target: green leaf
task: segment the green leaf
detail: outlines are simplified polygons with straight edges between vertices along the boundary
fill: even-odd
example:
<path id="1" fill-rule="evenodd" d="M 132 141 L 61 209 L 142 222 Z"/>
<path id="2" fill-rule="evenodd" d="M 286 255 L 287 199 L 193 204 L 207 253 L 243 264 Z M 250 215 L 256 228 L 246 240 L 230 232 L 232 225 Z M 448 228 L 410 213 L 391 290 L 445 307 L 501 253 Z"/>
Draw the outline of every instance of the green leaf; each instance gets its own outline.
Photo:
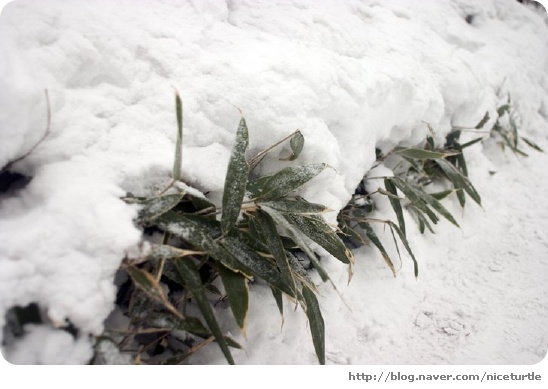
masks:
<path id="1" fill-rule="evenodd" d="M 317 291 L 316 286 L 310 276 L 308 271 L 304 268 L 301 262 L 297 257 L 290 252 L 286 252 L 287 260 L 288 258 L 288 263 L 290 267 L 294 278 L 296 279 L 313 291 Z"/>
<path id="2" fill-rule="evenodd" d="M 481 206 L 481 199 L 479 193 L 475 189 L 468 179 L 468 178 L 461 174 L 453 165 L 448 162 L 444 160 L 438 160 L 436 162 L 444 172 L 455 187 L 457 189 L 464 189 L 477 204 Z"/>
<path id="3" fill-rule="evenodd" d="M 292 150 L 292 154 L 287 158 L 281 159 L 283 160 L 287 160 L 291 161 L 295 160 L 299 156 L 302 151 L 304 144 L 304 138 L 301 133 L 300 131 L 296 131 L 294 135 L 291 138 L 290 142 L 290 146 Z"/>
<path id="4" fill-rule="evenodd" d="M 219 274 L 223 283 L 228 300 L 230 306 L 237 324 L 240 328 L 245 337 L 246 329 L 246 322 L 249 305 L 249 290 L 247 280 L 242 274 L 233 271 L 220 264 L 218 266 Z"/>
<path id="5" fill-rule="evenodd" d="M 326 168 L 327 164 L 312 164 L 309 165 L 285 168 L 272 176 L 265 183 L 262 191 L 261 198 L 265 200 L 273 200 L 281 198 L 292 192 L 316 176 Z"/>
<path id="6" fill-rule="evenodd" d="M 263 194 L 266 182 L 267 182 L 273 177 L 271 176 L 265 176 L 252 180 L 247 183 L 246 190 L 248 197 L 252 199 L 259 198 Z"/>
<path id="7" fill-rule="evenodd" d="M 439 192 L 431 193 L 429 194 L 437 200 L 441 200 L 443 199 L 454 192 L 454 190 L 450 189 L 450 190 L 441 191 Z"/>
<path id="8" fill-rule="evenodd" d="M 158 281 L 148 272 L 134 266 L 130 266 L 126 269 L 129 275 L 133 281 L 135 285 L 143 291 L 148 297 L 161 302 L 169 304 L 167 297 L 164 292 Z"/>
<path id="9" fill-rule="evenodd" d="M 295 213 L 305 215 L 309 215 L 322 213 L 331 211 L 330 209 L 322 205 L 308 202 L 302 199 L 292 200 L 280 199 L 282 200 L 268 201 L 262 201 L 257 204 L 260 205 L 264 205 L 283 213 Z"/>
<path id="10" fill-rule="evenodd" d="M 227 234 L 236 224 L 246 190 L 247 180 L 249 173 L 249 166 L 245 158 L 245 153 L 249 143 L 247 126 L 244 118 L 242 117 L 237 131 L 235 144 L 229 161 L 223 194 L 222 205 L 221 227 L 224 234 Z"/>
<path id="11" fill-rule="evenodd" d="M 385 261 L 392 272 L 393 276 L 396 277 L 395 267 L 386 250 L 378 237 L 371 226 L 368 222 L 362 222 L 358 224 L 364 229 L 364 230 L 369 240 L 375 245 L 382 255 Z"/>
<path id="12" fill-rule="evenodd" d="M 404 148 L 402 149 L 395 149 L 395 153 L 399 154 L 399 155 L 414 159 L 437 159 L 444 158 L 448 156 L 458 154 L 458 152 L 438 152 L 417 148 Z"/>
<path id="13" fill-rule="evenodd" d="M 290 285 L 293 291 L 293 295 L 296 295 L 296 283 L 289 265 L 285 250 L 274 222 L 270 215 L 263 211 L 259 210 L 256 215 L 256 219 L 259 228 L 265 240 L 265 242 L 274 258 L 282 276 L 287 284 Z"/>
<path id="14" fill-rule="evenodd" d="M 418 263 L 413 253 L 404 233 L 400 230 L 396 224 L 391 221 L 388 220 L 387 222 L 392 230 L 394 231 L 395 230 L 398 235 L 400 239 L 410 256 L 413 261 L 414 267 L 414 274 L 417 279 L 418 275 Z"/>
<path id="15" fill-rule="evenodd" d="M 185 260 L 177 260 L 175 263 L 179 275 L 182 281 L 190 291 L 200 310 L 210 330 L 218 343 L 220 348 L 229 364 L 233 365 L 234 361 L 227 342 L 223 335 L 212 308 L 207 298 L 206 292 L 197 269 L 191 261 Z"/>
<path id="16" fill-rule="evenodd" d="M 282 327 L 283 325 L 284 320 L 283 307 L 283 297 L 282 292 L 274 287 L 271 287 L 271 290 L 279 311 L 282 318 Z"/>
<path id="17" fill-rule="evenodd" d="M 535 143 L 529 139 L 524 137 L 521 137 L 522 140 L 528 145 L 534 149 L 540 152 L 544 152 L 545 151 L 541 148 Z"/>
<path id="18" fill-rule="evenodd" d="M 254 250 L 236 238 L 230 237 L 225 237 L 221 243 L 223 248 L 232 255 L 232 259 L 229 264 L 226 260 L 222 263 L 231 269 L 235 270 L 232 264 L 236 261 L 237 270 L 239 268 L 246 271 L 249 275 L 255 275 L 261 278 L 271 285 L 279 289 L 290 296 L 295 296 L 292 285 L 288 283 L 272 263 L 267 259 L 262 257 Z"/>
<path id="19" fill-rule="evenodd" d="M 152 314 L 147 322 L 147 324 L 151 327 L 165 328 L 171 330 L 178 330 L 187 332 L 205 339 L 213 334 L 209 331 L 198 318 L 192 317 L 185 317 L 184 319 L 180 319 L 168 313 L 159 312 L 155 312 L 153 316 Z"/>
<path id="20" fill-rule="evenodd" d="M 139 223 L 145 223 L 151 221 L 159 216 L 175 207 L 184 197 L 184 193 L 178 193 L 176 194 L 171 194 L 153 197 L 147 199 L 139 203 L 143 207 L 139 210 L 137 219 Z"/>
<path id="21" fill-rule="evenodd" d="M 307 239 L 306 235 L 297 228 L 294 227 L 289 221 L 285 219 L 283 215 L 277 211 L 267 206 L 264 206 L 260 208 L 270 215 L 277 225 L 282 227 L 292 240 L 304 251 L 311 261 L 321 278 L 324 282 L 330 279 L 327 273 L 320 263 L 314 252 L 311 250 L 306 241 Z"/>
<path id="22" fill-rule="evenodd" d="M 179 94 L 177 90 L 175 92 L 176 103 L 176 107 L 177 125 L 178 126 L 176 144 L 174 162 L 172 175 L 175 182 L 181 178 L 182 160 L 182 139 L 183 135 L 182 118 L 182 102 Z"/>
<path id="23" fill-rule="evenodd" d="M 396 214 L 401 231 L 405 234 L 405 222 L 402 208 L 400 199 L 398 197 L 397 189 L 393 183 L 387 178 L 385 178 L 384 183 L 386 190 L 394 196 L 388 196 L 388 197 L 393 209 Z"/>
<path id="24" fill-rule="evenodd" d="M 490 117 L 489 115 L 489 111 L 486 111 L 485 115 L 484 116 L 481 120 L 475 127 L 475 129 L 480 129 L 486 124 Z"/>
<path id="25" fill-rule="evenodd" d="M 303 286 L 302 293 L 306 306 L 304 310 L 308 318 L 312 338 L 316 354 L 321 365 L 325 365 L 325 327 L 318 301 L 314 293 L 308 288 Z"/>
<path id="26" fill-rule="evenodd" d="M 322 247 L 337 259 L 346 264 L 352 264 L 354 260 L 352 252 L 345 245 L 333 229 L 320 218 L 316 218 L 308 217 L 297 214 L 284 214 L 284 217 L 293 225 L 301 231 L 307 236 Z"/>
<path id="27" fill-rule="evenodd" d="M 416 208 L 418 210 L 426 214 L 435 225 L 439 220 L 439 219 L 433 211 L 429 209 L 428 204 L 423 198 L 424 192 L 410 185 L 405 181 L 398 177 L 388 177 L 387 179 L 403 192 L 407 198 Z"/>

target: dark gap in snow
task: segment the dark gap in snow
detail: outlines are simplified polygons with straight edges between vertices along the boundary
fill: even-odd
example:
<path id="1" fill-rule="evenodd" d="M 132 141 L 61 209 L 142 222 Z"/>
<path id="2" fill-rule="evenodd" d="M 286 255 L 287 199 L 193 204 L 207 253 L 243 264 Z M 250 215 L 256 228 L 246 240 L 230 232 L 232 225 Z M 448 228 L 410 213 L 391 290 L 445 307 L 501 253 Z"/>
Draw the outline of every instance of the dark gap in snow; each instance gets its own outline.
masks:
<path id="1" fill-rule="evenodd" d="M 10 192 L 14 192 L 19 190 L 23 188 L 29 184 L 32 178 L 15 172 L 15 173 L 8 171 L 2 171 L 0 174 L 0 194 L 4 194 Z"/>

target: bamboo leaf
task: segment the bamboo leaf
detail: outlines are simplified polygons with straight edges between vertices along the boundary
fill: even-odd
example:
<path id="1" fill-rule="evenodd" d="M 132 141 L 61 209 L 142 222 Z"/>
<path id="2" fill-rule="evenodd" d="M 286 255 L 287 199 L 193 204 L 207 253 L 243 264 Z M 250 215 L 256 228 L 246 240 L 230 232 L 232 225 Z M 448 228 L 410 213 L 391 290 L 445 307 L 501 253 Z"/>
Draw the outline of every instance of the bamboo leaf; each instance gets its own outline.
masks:
<path id="1" fill-rule="evenodd" d="M 223 335 L 212 308 L 207 298 L 206 292 L 197 269 L 191 261 L 185 260 L 177 260 L 175 263 L 179 275 L 182 281 L 188 288 L 191 292 L 209 328 L 216 340 L 228 363 L 232 365 L 234 364 L 234 360 L 229 349 L 228 343 Z"/>
<path id="2" fill-rule="evenodd" d="M 290 142 L 290 146 L 292 150 L 292 154 L 287 158 L 281 159 L 283 160 L 287 160 L 291 161 L 295 160 L 299 156 L 302 151 L 304 144 L 304 138 L 300 131 L 296 131 L 294 135 L 291 137 Z"/>
<path id="3" fill-rule="evenodd" d="M 386 250 L 378 237 L 371 226 L 368 222 L 361 222 L 360 225 L 364 230 L 369 240 L 375 245 L 382 255 L 385 261 L 392 272 L 393 276 L 396 277 L 395 267 Z"/>
<path id="4" fill-rule="evenodd" d="M 283 213 L 295 213 L 305 215 L 309 215 L 322 213 L 327 212 L 332 210 L 322 205 L 308 202 L 304 200 L 300 199 L 295 200 L 279 199 L 281 200 L 267 201 L 262 201 L 257 204 L 264 205 Z"/>
<path id="5" fill-rule="evenodd" d="M 344 244 L 333 229 L 321 219 L 308 217 L 297 214 L 284 214 L 284 216 L 290 223 L 296 227 L 312 240 L 317 243 L 337 259 L 346 264 L 353 264 L 354 258 L 352 252 Z"/>
<path id="6" fill-rule="evenodd" d="M 486 124 L 490 117 L 489 115 L 489 111 L 486 111 L 485 115 L 484 116 L 481 120 L 475 127 L 475 129 L 480 129 Z"/>
<path id="7" fill-rule="evenodd" d="M 544 152 L 545 151 L 541 148 L 535 143 L 529 139 L 524 137 L 521 137 L 522 140 L 528 145 L 534 149 L 540 152 Z"/>
<path id="8" fill-rule="evenodd" d="M 285 168 L 272 176 L 265 182 L 261 196 L 262 199 L 267 200 L 273 200 L 281 198 L 292 192 L 316 176 L 326 168 L 327 164 L 312 164 L 309 165 Z"/>
<path id="9" fill-rule="evenodd" d="M 126 269 L 129 275 L 133 281 L 135 285 L 141 289 L 148 297 L 158 301 L 165 304 L 170 304 L 162 288 L 159 283 L 154 277 L 153 275 L 141 269 L 134 266 L 130 266 Z"/>
<path id="10" fill-rule="evenodd" d="M 483 138 L 481 137 L 475 139 L 465 143 L 459 146 L 459 150 L 462 150 L 473 145 L 474 144 L 479 142 L 483 140 Z"/>
<path id="11" fill-rule="evenodd" d="M 279 289 L 290 296 L 295 296 L 292 285 L 287 282 L 273 264 L 269 261 L 261 256 L 254 250 L 236 238 L 230 237 L 226 237 L 221 243 L 222 247 L 229 253 L 231 254 L 233 260 L 240 264 L 239 267 L 247 271 L 247 274 L 255 275 L 261 278 L 271 285 Z M 229 264 L 228 267 L 234 269 Z"/>
<path id="12" fill-rule="evenodd" d="M 179 94 L 177 90 L 175 91 L 176 105 L 177 127 L 178 127 L 177 134 L 175 153 L 172 177 L 174 181 L 178 181 L 181 177 L 182 161 L 182 139 L 183 135 L 182 112 L 182 102 Z"/>
<path id="13" fill-rule="evenodd" d="M 444 160 L 438 160 L 436 162 L 444 172 L 457 189 L 464 189 L 477 204 L 481 206 L 481 199 L 479 194 L 472 185 L 468 179 L 468 178 L 461 174 L 453 165 L 448 162 Z"/>
<path id="14" fill-rule="evenodd" d="M 391 221 L 387 221 L 392 230 L 395 230 L 404 246 L 409 254 L 413 262 L 414 266 L 414 274 L 417 279 L 419 272 L 418 267 L 418 263 L 413 253 L 405 235 L 398 227 L 396 224 Z"/>
<path id="15" fill-rule="evenodd" d="M 296 284 L 290 268 L 287 256 L 275 224 L 273 220 L 269 214 L 260 210 L 257 213 L 256 220 L 268 247 L 275 260 L 279 270 L 286 283 L 291 286 L 294 295 L 296 295 Z"/>
<path id="16" fill-rule="evenodd" d="M 139 210 L 137 219 L 139 223 L 145 223 L 151 221 L 159 216 L 175 207 L 184 197 L 184 193 L 178 193 L 176 194 L 171 194 L 153 197 L 147 199 L 138 203 L 143 207 Z"/>
<path id="17" fill-rule="evenodd" d="M 271 287 L 271 290 L 279 311 L 282 318 L 282 327 L 283 325 L 284 320 L 283 305 L 283 297 L 282 292 L 274 287 Z"/>
<path id="18" fill-rule="evenodd" d="M 393 209 L 396 214 L 397 218 L 401 231 L 405 234 L 405 222 L 402 208 L 400 199 L 398 197 L 397 189 L 393 183 L 387 178 L 385 178 L 384 183 L 386 190 L 394 196 L 388 196 L 388 197 Z"/>
<path id="19" fill-rule="evenodd" d="M 245 195 L 248 175 L 249 175 L 249 166 L 245 158 L 245 153 L 249 143 L 247 126 L 244 118 L 242 117 L 237 131 L 235 144 L 229 162 L 224 187 L 222 203 L 222 208 L 221 225 L 223 233 L 226 234 L 235 226 L 239 215 L 242 202 Z"/>
<path id="20" fill-rule="evenodd" d="M 305 312 L 308 318 L 312 338 L 316 354 L 321 365 L 325 365 L 325 327 L 318 301 L 314 293 L 303 285 L 302 293 L 305 303 L 306 303 Z"/>
<path id="21" fill-rule="evenodd" d="M 440 220 L 433 211 L 429 209 L 428 204 L 423 198 L 423 191 L 415 188 L 402 179 L 398 177 L 388 177 L 387 179 L 402 191 L 409 201 L 419 210 L 427 215 L 434 224 L 435 224 Z"/>
<path id="22" fill-rule="evenodd" d="M 234 317 L 244 336 L 246 332 L 246 322 L 249 305 L 249 289 L 246 277 L 239 273 L 233 271 L 220 264 L 218 266 L 219 274 L 222 280 L 228 300 L 230 306 Z"/>
<path id="23" fill-rule="evenodd" d="M 267 206 L 264 206 L 260 208 L 270 215 L 274 221 L 279 226 L 281 226 L 290 237 L 308 256 L 321 278 L 323 282 L 330 280 L 328 274 L 319 262 L 319 261 L 314 252 L 311 250 L 306 241 L 307 239 L 306 235 L 297 228 L 296 228 L 284 218 L 284 216 L 277 211 Z"/>
<path id="24" fill-rule="evenodd" d="M 418 148 L 405 148 L 401 149 L 395 149 L 395 153 L 409 158 L 416 159 L 423 159 L 425 160 L 430 159 L 434 160 L 447 157 L 447 156 L 454 155 L 458 154 L 458 152 L 448 152 L 450 151 L 442 152 L 431 151 L 427 150 Z"/>
<path id="25" fill-rule="evenodd" d="M 445 198 L 454 192 L 454 190 L 450 189 L 448 190 L 432 193 L 430 193 L 431 196 L 438 200 L 441 200 Z"/>

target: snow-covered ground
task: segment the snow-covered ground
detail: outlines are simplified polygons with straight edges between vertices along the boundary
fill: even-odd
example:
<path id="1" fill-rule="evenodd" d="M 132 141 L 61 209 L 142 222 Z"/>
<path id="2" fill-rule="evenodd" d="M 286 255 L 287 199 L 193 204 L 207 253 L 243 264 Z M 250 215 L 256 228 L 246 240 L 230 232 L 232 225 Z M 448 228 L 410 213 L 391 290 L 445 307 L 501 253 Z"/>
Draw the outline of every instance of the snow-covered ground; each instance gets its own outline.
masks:
<path id="1" fill-rule="evenodd" d="M 84 335 L 76 339 L 52 326 L 30 326 L 22 339 L 2 339 L 2 355 L 14 363 L 86 363 L 92 355 L 92 342 L 85 334 L 100 335 L 115 300 L 114 274 L 126 252 L 136 252 L 141 235 L 132 222 L 136 210 L 119 199 L 127 192 L 149 194 L 169 181 L 175 138 L 173 86 L 181 92 L 184 102 L 183 180 L 219 201 L 239 115 L 233 104 L 242 109 L 250 129 L 250 155 L 299 128 L 307 141 L 298 163 L 325 162 L 334 167 L 312 180 L 302 195 L 335 210 L 329 217 L 333 222 L 375 160 L 375 146 L 387 151 L 396 146 L 422 144 L 431 124 L 440 143 L 452 126 L 474 126 L 489 110 L 493 125 L 498 107 L 510 93 L 524 133 L 548 150 L 548 17 L 513 0 L 268 1 L 248 0 L 79 1 L 75 2 L 17 0 L 4 7 L 0 19 L 0 167 L 26 153 L 43 136 L 47 123 L 45 88 L 51 103 L 51 134 L 27 157 L 13 165 L 10 170 L 33 177 L 27 187 L 0 196 L 0 326 L 9 307 L 37 302 L 56 326 L 70 320 Z M 421 268 L 415 281 L 408 257 L 394 280 L 378 253 L 369 247 L 357 251 L 354 280 L 346 287 L 347 269 L 336 260 L 324 259 L 346 303 L 327 285 L 321 285 L 320 303 L 326 323 L 327 363 L 332 364 L 532 364 L 543 360 L 548 349 L 548 196 L 548 155 L 532 151 L 529 158 L 518 157 L 487 142 L 465 150 L 472 181 L 482 196 L 483 209 L 469 202 L 463 213 L 452 199 L 444 203 L 459 218 L 460 230 L 443 221 L 432 236 L 411 228 L 408 236 Z M 288 308 L 283 329 L 270 291 L 254 285 L 245 351 L 234 353 L 239 364 L 316 364 L 304 313 Z M 190 358 L 195 364 L 221 364 L 225 361 L 215 345 L 208 346 Z M 281 166 L 276 154 L 263 163 L 265 173 Z M 390 207 L 380 207 L 378 215 L 393 218 Z"/>

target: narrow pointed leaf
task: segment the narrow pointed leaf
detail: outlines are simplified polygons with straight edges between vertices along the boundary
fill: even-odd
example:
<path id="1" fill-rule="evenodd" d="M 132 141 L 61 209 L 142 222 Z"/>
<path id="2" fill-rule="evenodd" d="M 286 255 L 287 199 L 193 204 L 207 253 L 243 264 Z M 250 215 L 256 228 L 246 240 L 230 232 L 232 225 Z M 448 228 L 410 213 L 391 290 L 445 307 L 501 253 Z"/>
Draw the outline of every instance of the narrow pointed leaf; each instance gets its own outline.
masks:
<path id="1" fill-rule="evenodd" d="M 481 120 L 475 127 L 475 129 L 480 129 L 486 124 L 490 117 L 489 115 L 489 111 L 486 111 L 485 115 L 484 116 Z"/>
<path id="2" fill-rule="evenodd" d="M 306 304 L 305 312 L 308 318 L 312 338 L 316 354 L 321 365 L 325 365 L 325 327 L 318 301 L 314 293 L 306 287 L 303 287 L 302 292 L 303 297 Z"/>
<path id="3" fill-rule="evenodd" d="M 462 150 L 475 144 L 483 140 L 483 138 L 481 137 L 474 139 L 459 146 L 459 149 Z"/>
<path id="4" fill-rule="evenodd" d="M 287 221 L 282 214 L 275 210 L 266 206 L 261 207 L 261 209 L 268 213 L 273 219 L 277 225 L 282 227 L 289 235 L 292 240 L 305 252 L 311 261 L 314 267 L 318 272 L 321 278 L 324 282 L 330 279 L 327 272 L 325 270 L 321 265 L 314 252 L 310 248 L 307 243 L 307 239 L 306 235 L 297 228 Z"/>
<path id="5" fill-rule="evenodd" d="M 246 277 L 239 273 L 233 271 L 219 264 L 218 267 L 219 274 L 223 283 L 228 300 L 230 306 L 234 317 L 244 336 L 246 332 L 246 322 L 249 305 L 249 289 Z"/>
<path id="6" fill-rule="evenodd" d="M 127 271 L 136 286 L 140 288 L 147 296 L 155 300 L 159 301 L 163 303 L 168 303 L 168 300 L 162 288 L 157 280 L 148 272 L 134 266 L 128 266 Z"/>
<path id="7" fill-rule="evenodd" d="M 282 327 L 284 322 L 283 297 L 282 292 L 274 287 L 271 287 L 271 290 L 282 319 Z"/>
<path id="8" fill-rule="evenodd" d="M 304 138 L 300 131 L 296 131 L 294 135 L 291 138 L 290 142 L 290 146 L 292 150 L 292 153 L 288 158 L 282 159 L 292 161 L 296 159 L 300 154 L 303 148 L 304 144 Z"/>
<path id="9" fill-rule="evenodd" d="M 182 282 L 185 284 L 190 291 L 200 310 L 209 328 L 216 340 L 228 363 L 232 365 L 234 364 L 234 360 L 229 349 L 228 343 L 223 335 L 214 313 L 212 307 L 207 298 L 206 292 L 197 269 L 191 261 L 185 260 L 176 260 L 175 264 Z"/>
<path id="10" fill-rule="evenodd" d="M 404 148 L 396 150 L 396 153 L 403 156 L 414 159 L 437 159 L 444 158 L 448 156 L 458 154 L 458 152 L 438 152 L 417 148 Z"/>
<path id="11" fill-rule="evenodd" d="M 441 168 L 447 176 L 457 189 L 461 188 L 465 190 L 475 202 L 479 205 L 481 205 L 481 200 L 480 196 L 468 179 L 468 178 L 461 174 L 453 165 L 448 162 L 444 160 L 435 161 Z"/>
<path id="12" fill-rule="evenodd" d="M 181 178 L 182 160 L 182 139 L 183 135 L 182 112 L 182 102 L 179 94 L 176 90 L 175 96 L 176 100 L 176 105 L 177 127 L 177 135 L 175 153 L 173 169 L 172 176 L 173 180 L 177 181 Z"/>
<path id="13" fill-rule="evenodd" d="M 405 181 L 398 177 L 388 177 L 387 179 L 403 192 L 409 201 L 419 210 L 427 215 L 434 224 L 435 224 L 440 220 L 433 211 L 429 209 L 428 204 L 423 198 L 422 195 L 424 192 L 410 185 Z"/>
<path id="14" fill-rule="evenodd" d="M 384 183 L 386 190 L 394 196 L 388 196 L 388 197 L 393 209 L 396 214 L 397 218 L 401 231 L 405 234 L 405 222 L 402 208 L 400 199 L 398 197 L 397 189 L 393 183 L 387 178 L 385 178 Z"/>
<path id="15" fill-rule="evenodd" d="M 445 198 L 454 192 L 454 190 L 450 189 L 448 190 L 432 193 L 430 193 L 431 196 L 438 200 L 441 200 Z"/>
<path id="16" fill-rule="evenodd" d="M 242 202 L 245 195 L 248 175 L 249 175 L 249 166 L 245 158 L 245 153 L 249 143 L 247 126 L 244 118 L 242 117 L 237 131 L 235 144 L 229 162 L 225 182 L 223 194 L 221 224 L 223 233 L 226 234 L 233 228 L 237 221 L 239 215 Z"/>
<path id="17" fill-rule="evenodd" d="M 273 255 L 279 270 L 286 283 L 293 289 L 293 295 L 296 295 L 296 283 L 289 265 L 287 256 L 275 224 L 273 220 L 269 214 L 261 210 L 257 212 L 256 220 L 271 254 Z"/>
<path id="18" fill-rule="evenodd" d="M 294 213 L 306 215 L 318 214 L 330 211 L 330 209 L 322 205 L 308 202 L 301 199 L 293 200 L 279 199 L 281 200 L 267 201 L 263 201 L 258 204 L 260 205 L 264 205 L 283 213 Z"/>
<path id="19" fill-rule="evenodd" d="M 266 200 L 270 200 L 279 199 L 294 191 L 301 186 L 322 172 L 327 166 L 326 164 L 312 164 L 310 165 L 284 168 L 269 179 L 264 185 L 261 197 Z"/>
<path id="20" fill-rule="evenodd" d="M 404 246 L 409 254 L 413 262 L 414 266 L 414 274 L 417 279 L 419 272 L 418 267 L 418 263 L 413 253 L 405 235 L 398 227 L 394 222 L 388 221 L 388 223 L 392 230 L 395 230 Z"/>
<path id="21" fill-rule="evenodd" d="M 540 152 L 544 152 L 544 150 L 535 143 L 529 139 L 524 137 L 521 137 L 522 140 L 531 147 L 536 150 Z"/>
<path id="22" fill-rule="evenodd" d="M 284 217 L 293 225 L 301 231 L 307 236 L 322 247 L 337 259 L 346 264 L 352 264 L 354 260 L 352 252 L 344 244 L 333 229 L 326 223 L 322 219 L 303 216 L 298 214 L 284 214 Z"/>
<path id="23" fill-rule="evenodd" d="M 359 224 L 364 230 L 369 240 L 375 245 L 382 255 L 385 261 L 392 272 L 393 276 L 396 277 L 395 267 L 386 250 L 378 237 L 369 223 L 363 222 Z"/>
<path id="24" fill-rule="evenodd" d="M 175 207 L 184 197 L 184 193 L 178 193 L 176 194 L 171 194 L 153 197 L 147 199 L 139 203 L 143 207 L 139 210 L 137 220 L 141 223 L 145 223 L 151 221 L 159 216 Z"/>

